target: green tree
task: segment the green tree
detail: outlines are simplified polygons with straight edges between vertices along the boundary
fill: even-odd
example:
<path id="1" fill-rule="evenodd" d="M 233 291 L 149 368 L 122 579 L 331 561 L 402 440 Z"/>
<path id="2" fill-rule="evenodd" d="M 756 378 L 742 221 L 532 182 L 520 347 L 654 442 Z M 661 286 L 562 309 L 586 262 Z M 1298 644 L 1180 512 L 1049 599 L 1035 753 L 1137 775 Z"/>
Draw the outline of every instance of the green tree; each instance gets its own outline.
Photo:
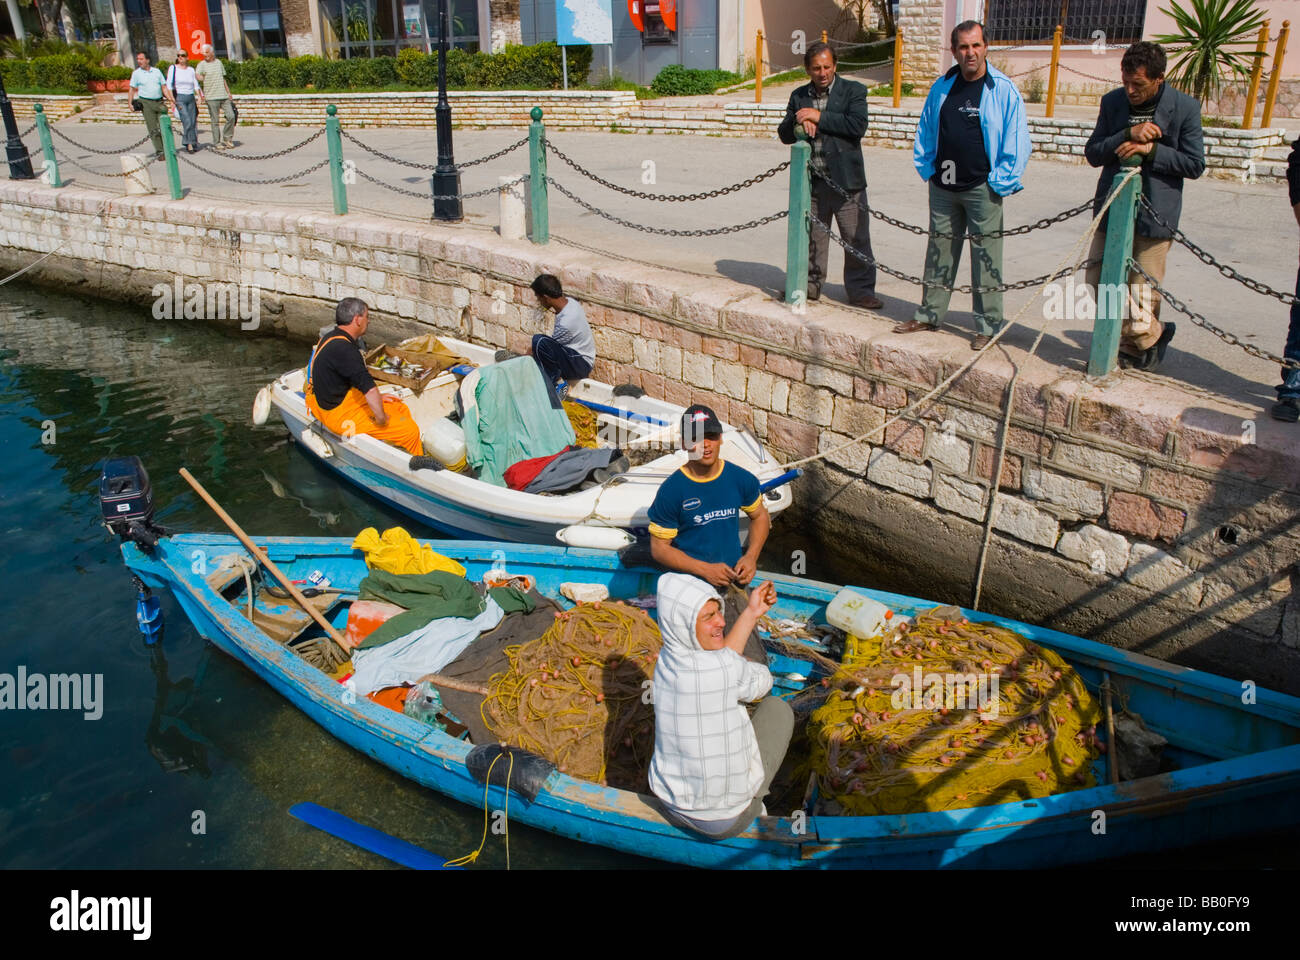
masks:
<path id="1" fill-rule="evenodd" d="M 1228 78 L 1243 79 L 1249 75 L 1257 52 L 1253 48 L 1257 33 L 1264 20 L 1263 13 L 1255 7 L 1254 0 L 1190 0 L 1190 11 L 1173 1 L 1171 9 L 1160 9 L 1174 20 L 1180 32 L 1155 37 L 1156 42 L 1169 46 L 1176 58 L 1167 75 L 1171 83 L 1205 103 L 1219 98 L 1224 83 Z M 1251 49 L 1240 49 L 1248 43 Z"/>

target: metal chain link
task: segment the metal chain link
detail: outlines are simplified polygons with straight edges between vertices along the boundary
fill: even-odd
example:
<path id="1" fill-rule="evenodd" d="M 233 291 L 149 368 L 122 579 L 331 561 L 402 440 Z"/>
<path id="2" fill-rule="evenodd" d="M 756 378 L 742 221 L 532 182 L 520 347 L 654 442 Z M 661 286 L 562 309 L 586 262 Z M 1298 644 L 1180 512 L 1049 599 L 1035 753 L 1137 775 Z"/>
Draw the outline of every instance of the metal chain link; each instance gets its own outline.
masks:
<path id="1" fill-rule="evenodd" d="M 1243 341 L 1235 335 L 1218 327 L 1202 315 L 1191 310 L 1183 302 L 1166 290 L 1131 257 L 1128 261 L 1128 268 L 1141 274 L 1152 288 L 1175 309 L 1184 314 L 1197 325 L 1207 330 L 1229 345 L 1236 346 L 1255 357 L 1276 363 L 1284 367 L 1300 368 L 1300 361 L 1287 359 L 1270 353 L 1258 347 Z"/>
<path id="2" fill-rule="evenodd" d="M 1075 69 L 1064 63 L 1060 63 L 1059 67 L 1067 71 L 1086 78 L 1094 80 L 1114 86 L 1119 85 L 1114 77 L 1103 77 L 1083 72 Z"/>
<path id="3" fill-rule="evenodd" d="M 427 164 L 409 161 L 384 153 L 368 145 L 344 129 L 340 129 L 341 135 L 365 151 L 375 156 L 393 163 L 411 168 L 431 171 L 437 168 L 437 164 Z M 528 135 L 492 154 L 456 165 L 462 169 L 484 163 L 504 156 L 528 142 Z"/>
<path id="4" fill-rule="evenodd" d="M 1030 224 L 983 233 L 970 233 L 962 234 L 978 240 L 983 239 L 1022 235 L 1066 221 L 1090 209 L 1095 201 L 1091 199 L 1051 217 L 1044 217 Z M 953 234 L 945 232 L 932 232 L 927 229 L 891 217 L 869 206 L 868 211 L 871 216 L 890 225 L 921 236 L 929 236 L 942 239 L 953 239 Z M 851 196 L 842 188 L 832 180 L 813 173 L 820 179 L 831 187 L 843 200 L 852 200 Z"/>
<path id="5" fill-rule="evenodd" d="M 84 145 L 70 138 L 56 127 L 52 125 L 49 128 L 52 133 L 78 148 L 91 153 L 110 156 L 125 153 L 145 143 L 150 138 L 148 133 L 139 140 L 128 146 L 115 149 L 104 150 Z"/>
<path id="6" fill-rule="evenodd" d="M 354 168 L 357 175 L 367 181 L 399 194 L 420 199 L 443 200 L 450 200 L 459 199 L 463 201 L 497 192 L 501 189 L 521 182 L 527 179 L 527 175 L 520 175 L 507 182 L 476 191 L 454 195 L 438 195 L 409 190 L 393 185 L 367 174 L 358 168 Z"/>
<path id="7" fill-rule="evenodd" d="M 302 171 L 283 177 L 261 180 L 230 177 L 205 168 L 194 162 L 183 154 L 176 154 L 177 158 L 194 168 L 217 179 L 244 185 L 273 185 L 287 182 L 310 174 L 328 165 L 331 160 L 327 158 Z"/>
<path id="8" fill-rule="evenodd" d="M 1261 282 L 1240 273 L 1232 267 L 1220 262 L 1212 255 L 1186 237 L 1178 228 L 1171 225 L 1152 207 L 1144 195 L 1140 194 L 1138 199 L 1160 226 L 1171 231 L 1173 238 L 1190 251 L 1204 263 L 1217 269 L 1223 276 L 1236 281 L 1254 291 L 1274 298 L 1286 304 L 1293 305 L 1300 301 L 1294 295 L 1279 291 Z"/>
<path id="9" fill-rule="evenodd" d="M 283 156 L 298 150 L 323 136 L 326 128 L 321 128 L 312 135 L 296 145 L 275 152 L 259 155 L 243 155 L 224 152 L 220 155 L 238 160 L 255 161 L 265 160 Z"/>
<path id="10" fill-rule="evenodd" d="M 635 198 L 667 202 L 694 201 L 718 197 L 747 188 L 788 168 L 790 164 L 789 159 L 764 172 L 727 187 L 691 194 L 656 194 L 632 190 L 608 181 L 577 163 L 547 140 L 545 146 L 553 153 L 580 174 L 608 188 Z"/>
<path id="11" fill-rule="evenodd" d="M 19 138 L 23 139 L 36 129 L 37 125 L 38 124 L 34 123 L 23 131 L 18 134 Z"/>
<path id="12" fill-rule="evenodd" d="M 138 171 L 112 173 L 99 171 L 87 167 L 68 156 L 56 150 L 56 159 L 60 162 L 66 162 L 88 173 L 109 179 L 135 176 Z M 156 157 L 150 157 L 143 165 L 147 167 L 158 162 Z"/>
<path id="13" fill-rule="evenodd" d="M 562 194 L 592 213 L 618 224 L 641 232 L 676 237 L 701 237 L 721 235 L 751 229 L 786 217 L 790 214 L 787 208 L 770 215 L 743 223 L 726 227 L 694 230 L 680 230 L 651 227 L 623 219 L 593 206 L 572 193 L 548 175 L 545 179 Z"/>
<path id="14" fill-rule="evenodd" d="M 953 292 L 966 293 L 978 292 L 983 293 L 1002 292 L 1029 288 L 1054 280 L 1069 276 L 1078 270 L 1100 263 L 1100 260 L 1084 260 L 1078 264 L 1050 273 L 1033 278 L 1000 285 L 975 288 L 969 285 L 964 285 L 950 288 Z M 829 236 L 849 254 L 864 263 L 876 267 L 883 272 L 891 276 L 922 287 L 936 285 L 927 283 L 923 278 L 901 272 L 885 265 L 854 247 L 832 232 L 829 226 L 820 222 L 811 213 L 807 215 L 810 224 L 819 228 Z"/>

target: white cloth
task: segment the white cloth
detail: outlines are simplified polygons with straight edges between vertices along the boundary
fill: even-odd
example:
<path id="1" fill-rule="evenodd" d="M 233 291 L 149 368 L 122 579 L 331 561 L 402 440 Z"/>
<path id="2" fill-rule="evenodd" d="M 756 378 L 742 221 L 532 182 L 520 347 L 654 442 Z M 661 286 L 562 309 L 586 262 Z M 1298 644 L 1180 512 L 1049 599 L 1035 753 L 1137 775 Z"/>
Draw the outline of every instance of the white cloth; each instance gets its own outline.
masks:
<path id="1" fill-rule="evenodd" d="M 388 687 L 415 682 L 426 674 L 439 671 L 458 656 L 481 632 L 494 629 L 504 617 L 504 612 L 492 597 L 488 595 L 484 612 L 472 619 L 450 617 L 434 619 L 424 627 L 377 647 L 354 650 L 352 658 L 354 666 L 353 686 L 356 693 L 363 695 Z"/>
<path id="2" fill-rule="evenodd" d="M 703 580 L 674 572 L 659 577 L 657 608 L 663 643 L 655 669 L 652 693 L 655 711 L 655 747 L 649 771 L 649 788 L 663 803 L 684 816 L 703 821 L 734 819 L 746 809 L 762 786 L 764 771 L 758 745 L 747 711 L 741 704 L 762 698 L 773 683 L 767 667 L 749 661 L 728 647 L 710 652 L 700 647 L 695 632 L 696 619 L 706 603 L 721 599 Z"/>
<path id="3" fill-rule="evenodd" d="M 175 94 L 193 95 L 197 88 L 198 83 L 194 68 L 190 66 L 182 68 L 174 64 L 168 70 L 166 85 L 172 89 Z"/>
<path id="4" fill-rule="evenodd" d="M 570 296 L 565 306 L 556 314 L 554 331 L 552 337 L 559 343 L 579 353 L 590 365 L 594 365 L 596 354 L 594 338 L 583 307 Z"/>

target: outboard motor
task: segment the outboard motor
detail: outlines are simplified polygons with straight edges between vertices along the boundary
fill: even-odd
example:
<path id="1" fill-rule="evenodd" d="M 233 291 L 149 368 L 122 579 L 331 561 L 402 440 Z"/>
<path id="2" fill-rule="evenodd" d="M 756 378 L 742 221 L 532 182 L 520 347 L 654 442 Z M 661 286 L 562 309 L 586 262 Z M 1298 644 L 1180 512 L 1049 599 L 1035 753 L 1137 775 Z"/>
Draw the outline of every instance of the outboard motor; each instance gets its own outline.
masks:
<path id="1" fill-rule="evenodd" d="M 104 463 L 100 483 L 100 498 L 103 520 L 108 528 L 122 539 L 134 542 L 147 551 L 152 551 L 165 531 L 153 523 L 154 505 L 152 490 L 148 474 L 139 457 L 112 458 Z"/>

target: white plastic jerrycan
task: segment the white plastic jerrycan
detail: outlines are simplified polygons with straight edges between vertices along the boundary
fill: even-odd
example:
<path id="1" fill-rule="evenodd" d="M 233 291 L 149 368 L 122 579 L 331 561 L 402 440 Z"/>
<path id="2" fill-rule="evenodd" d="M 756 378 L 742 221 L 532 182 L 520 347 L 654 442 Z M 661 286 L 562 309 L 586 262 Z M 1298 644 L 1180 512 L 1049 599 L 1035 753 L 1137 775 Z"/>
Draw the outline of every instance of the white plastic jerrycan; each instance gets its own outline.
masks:
<path id="1" fill-rule="evenodd" d="M 855 637 L 865 639 L 873 637 L 883 631 L 890 612 L 886 606 L 848 588 L 842 588 L 827 607 L 827 621 L 833 626 Z"/>

